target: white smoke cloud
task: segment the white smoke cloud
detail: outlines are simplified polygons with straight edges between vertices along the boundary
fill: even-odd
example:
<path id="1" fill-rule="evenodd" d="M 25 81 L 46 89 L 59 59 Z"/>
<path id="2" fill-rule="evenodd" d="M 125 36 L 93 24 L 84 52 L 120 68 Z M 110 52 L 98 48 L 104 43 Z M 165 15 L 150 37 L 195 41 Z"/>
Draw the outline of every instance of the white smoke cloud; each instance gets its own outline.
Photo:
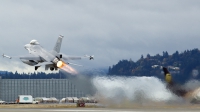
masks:
<path id="1" fill-rule="evenodd" d="M 97 77 L 92 80 L 92 81 L 97 91 L 96 97 L 100 99 L 100 101 L 103 99 L 107 101 L 105 102 L 109 101 L 117 103 L 121 103 L 125 101 L 132 102 L 138 102 L 142 103 L 150 101 L 151 102 L 169 102 L 178 100 L 179 98 L 177 97 L 172 93 L 166 89 L 166 85 L 162 81 L 157 78 L 153 77 L 128 77 L 130 78 L 124 77 Z"/>

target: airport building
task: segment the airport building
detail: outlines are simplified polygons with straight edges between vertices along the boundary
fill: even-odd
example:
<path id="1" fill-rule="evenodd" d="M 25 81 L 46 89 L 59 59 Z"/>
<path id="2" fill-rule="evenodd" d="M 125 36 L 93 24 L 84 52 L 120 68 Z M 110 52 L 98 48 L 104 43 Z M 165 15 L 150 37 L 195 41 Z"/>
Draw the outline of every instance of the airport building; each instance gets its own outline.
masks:
<path id="1" fill-rule="evenodd" d="M 67 79 L 0 79 L 0 99 L 1 99 L 8 102 L 15 101 L 16 98 L 17 100 L 18 95 L 31 95 L 34 97 L 48 97 L 46 98 L 54 97 L 58 99 L 60 99 L 68 97 L 82 97 L 86 95 L 82 92 L 83 91 L 78 90 L 76 86 L 71 82 Z"/>

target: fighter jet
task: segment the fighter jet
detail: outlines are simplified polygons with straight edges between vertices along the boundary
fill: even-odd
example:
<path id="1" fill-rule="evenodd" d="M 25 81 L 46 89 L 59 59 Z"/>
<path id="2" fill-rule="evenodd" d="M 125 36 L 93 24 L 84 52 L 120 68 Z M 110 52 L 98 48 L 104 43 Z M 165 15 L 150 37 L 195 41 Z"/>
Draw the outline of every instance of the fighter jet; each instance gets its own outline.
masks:
<path id="1" fill-rule="evenodd" d="M 25 56 L 19 57 L 22 62 L 31 66 L 34 66 L 36 71 L 39 67 L 44 66 L 45 66 L 45 70 L 46 70 L 50 69 L 51 71 L 56 70 L 58 70 L 58 68 L 62 69 L 66 67 L 68 68 L 66 69 L 72 69 L 68 66 L 69 64 L 81 66 L 77 64 L 74 64 L 67 61 L 72 60 L 79 60 L 83 58 L 89 58 L 90 60 L 94 59 L 94 56 L 87 56 L 89 55 L 83 56 L 78 56 L 74 57 L 74 56 L 71 57 L 60 53 L 60 51 L 62 40 L 64 36 L 60 35 L 58 38 L 54 48 L 52 51 L 48 51 L 43 48 L 39 43 L 37 40 L 31 40 L 29 44 L 27 44 L 24 46 L 27 51 L 28 49 L 29 55 Z M 12 57 L 3 54 L 2 56 L 7 58 L 11 59 Z"/>
<path id="2" fill-rule="evenodd" d="M 176 96 L 186 98 L 184 99 L 190 100 L 191 103 L 200 103 L 200 88 L 197 88 L 193 90 L 189 90 L 185 88 L 187 87 L 184 87 L 184 86 L 177 83 L 173 80 L 172 76 L 166 67 L 163 67 L 164 77 L 165 75 L 165 80 L 167 83 L 167 89 L 169 90 L 176 95 Z"/>

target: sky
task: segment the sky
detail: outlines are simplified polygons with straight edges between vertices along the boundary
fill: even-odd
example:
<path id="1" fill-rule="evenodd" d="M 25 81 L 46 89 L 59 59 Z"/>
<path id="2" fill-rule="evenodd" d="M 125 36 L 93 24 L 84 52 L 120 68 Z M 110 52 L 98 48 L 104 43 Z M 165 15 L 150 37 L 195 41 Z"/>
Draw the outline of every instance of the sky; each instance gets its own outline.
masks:
<path id="1" fill-rule="evenodd" d="M 63 35 L 64 37 L 62 44 L 61 52 L 68 55 L 80 56 L 89 55 L 94 55 L 94 60 L 91 61 L 87 59 L 73 61 L 73 63 L 84 65 L 81 69 L 99 68 L 107 68 L 115 64 L 120 60 L 126 59 L 136 61 L 143 55 L 145 58 L 148 53 L 152 56 L 158 54 L 162 55 L 163 50 L 171 54 L 178 50 L 180 53 L 187 49 L 189 50 L 200 47 L 200 0 L 164 0 L 160 1 L 156 0 L 81 0 L 19 0 L 1 0 L 0 9 L 0 53 L 12 56 L 19 56 L 29 54 L 24 48 L 24 45 L 29 43 L 31 40 L 36 39 L 46 50 L 52 50 L 59 35 Z M 34 67 L 24 64 L 16 57 L 16 59 L 10 59 L 0 58 L 0 70 L 27 72 L 34 72 Z M 41 67 L 38 71 L 45 71 Z"/>

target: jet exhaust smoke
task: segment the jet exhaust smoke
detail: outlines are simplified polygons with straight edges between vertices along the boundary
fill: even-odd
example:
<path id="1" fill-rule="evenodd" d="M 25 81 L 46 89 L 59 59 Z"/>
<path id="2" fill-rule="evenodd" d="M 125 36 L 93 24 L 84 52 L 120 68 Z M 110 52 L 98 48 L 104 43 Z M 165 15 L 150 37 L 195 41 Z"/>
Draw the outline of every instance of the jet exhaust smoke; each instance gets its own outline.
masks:
<path id="1" fill-rule="evenodd" d="M 98 76 L 89 77 L 84 75 L 79 74 L 74 77 L 70 77 L 70 75 L 68 75 L 69 80 L 73 82 L 76 86 L 79 89 L 85 93 L 89 96 L 94 96 L 95 98 L 99 103 L 109 107 L 117 107 L 130 108 L 134 105 L 149 105 L 168 104 L 181 104 L 185 103 L 184 99 L 175 95 L 169 90 L 166 87 L 166 83 L 164 83 L 159 79 L 155 77 L 118 77 Z"/>
<path id="2" fill-rule="evenodd" d="M 69 75 L 67 76 L 70 81 L 74 82 L 77 88 L 81 90 L 87 96 L 94 96 L 97 101 L 105 106 L 110 107 L 114 107 L 118 108 L 120 107 L 127 108 L 131 108 L 136 105 L 141 106 L 159 106 L 179 104 L 181 105 L 190 104 L 191 100 L 176 96 L 174 93 L 167 88 L 167 83 L 162 81 L 156 77 L 121 77 L 101 76 L 104 74 L 98 74 L 95 76 L 90 76 L 86 74 L 82 73 L 84 74 L 74 75 Z M 200 82 L 198 81 L 190 81 L 184 85 L 188 90 L 192 90 L 199 86 Z M 200 99 L 200 92 L 197 97 L 199 97 Z"/>
<path id="3" fill-rule="evenodd" d="M 178 103 L 182 104 L 184 99 L 179 97 L 178 97 L 172 93 L 166 88 L 166 84 L 162 82 L 162 81 L 155 77 L 96 77 L 94 78 L 93 78 L 92 82 L 97 91 L 96 90 L 95 98 L 101 103 L 107 106 L 118 107 L 130 107 L 136 104 L 143 105 L 151 105 L 164 104 L 168 103 L 173 104 Z"/>

